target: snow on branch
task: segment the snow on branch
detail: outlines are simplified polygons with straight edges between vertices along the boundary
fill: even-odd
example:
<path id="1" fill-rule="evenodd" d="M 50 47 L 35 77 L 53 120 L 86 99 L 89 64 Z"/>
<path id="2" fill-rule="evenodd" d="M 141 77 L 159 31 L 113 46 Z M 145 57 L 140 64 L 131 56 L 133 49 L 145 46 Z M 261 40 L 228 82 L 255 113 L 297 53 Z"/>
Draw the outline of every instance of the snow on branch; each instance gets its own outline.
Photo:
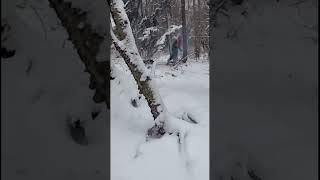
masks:
<path id="1" fill-rule="evenodd" d="M 176 26 L 178 25 L 171 25 L 168 29 L 161 37 L 157 42 L 156 45 L 159 46 L 164 44 L 166 40 L 169 36 L 170 35 L 175 33 L 182 28 L 182 25 Z"/>
<path id="2" fill-rule="evenodd" d="M 146 28 L 143 32 L 143 36 L 139 38 L 139 40 L 144 41 L 144 40 L 148 40 L 152 37 L 149 35 L 153 32 L 159 31 L 160 30 L 156 27 L 149 27 L 151 28 Z"/>

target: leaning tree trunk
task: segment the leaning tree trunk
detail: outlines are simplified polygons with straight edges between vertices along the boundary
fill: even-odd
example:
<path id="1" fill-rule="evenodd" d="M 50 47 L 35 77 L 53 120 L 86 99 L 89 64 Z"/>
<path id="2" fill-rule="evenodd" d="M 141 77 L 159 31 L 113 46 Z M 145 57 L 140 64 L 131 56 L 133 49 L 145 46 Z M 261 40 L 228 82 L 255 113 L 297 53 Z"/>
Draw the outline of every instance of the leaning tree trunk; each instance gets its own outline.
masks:
<path id="1" fill-rule="evenodd" d="M 148 74 L 145 66 L 139 54 L 132 31 L 128 17 L 125 11 L 123 1 L 121 0 L 111 0 L 110 7 L 111 14 L 113 19 L 116 26 L 114 30 L 111 33 L 113 44 L 117 50 L 124 60 L 135 80 L 138 86 L 139 91 L 145 98 L 151 110 L 152 115 L 155 121 L 155 125 L 148 130 L 148 136 L 154 138 L 159 138 L 166 133 L 164 127 L 167 113 L 166 108 L 163 103 L 160 95 L 155 85 L 154 81 Z"/>
<path id="2" fill-rule="evenodd" d="M 80 9 L 72 7 L 71 2 L 65 2 L 62 0 L 49 0 L 51 6 L 55 11 L 62 24 L 66 30 L 68 34 L 70 39 L 75 47 L 80 58 L 86 67 L 86 71 L 90 74 L 90 82 L 89 89 L 95 89 L 95 93 L 93 99 L 96 103 L 100 103 L 105 102 L 108 109 L 110 106 L 109 94 L 110 86 L 109 80 L 110 76 L 110 69 L 109 58 L 104 61 L 97 61 L 97 56 L 100 50 L 100 47 L 105 40 L 105 37 L 97 33 L 93 28 L 87 21 L 86 11 L 85 13 Z M 80 24 L 83 25 L 82 28 L 79 28 Z M 109 49 L 104 49 L 107 51 Z"/>
<path id="3" fill-rule="evenodd" d="M 187 38 L 186 19 L 185 4 L 185 0 L 181 0 L 181 10 L 182 24 L 182 28 L 183 44 L 183 57 L 181 58 L 184 58 L 183 62 L 186 62 L 187 60 L 188 50 L 187 43 L 188 39 Z"/>

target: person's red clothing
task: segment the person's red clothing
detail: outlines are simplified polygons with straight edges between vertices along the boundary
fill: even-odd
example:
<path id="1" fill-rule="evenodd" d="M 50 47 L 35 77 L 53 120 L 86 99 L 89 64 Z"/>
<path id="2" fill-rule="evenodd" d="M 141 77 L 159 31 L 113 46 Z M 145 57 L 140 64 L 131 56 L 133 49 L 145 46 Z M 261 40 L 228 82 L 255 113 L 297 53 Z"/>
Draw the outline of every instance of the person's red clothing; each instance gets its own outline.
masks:
<path id="1" fill-rule="evenodd" d="M 180 35 L 177 39 L 176 46 L 178 48 L 180 48 L 181 44 L 181 37 Z"/>

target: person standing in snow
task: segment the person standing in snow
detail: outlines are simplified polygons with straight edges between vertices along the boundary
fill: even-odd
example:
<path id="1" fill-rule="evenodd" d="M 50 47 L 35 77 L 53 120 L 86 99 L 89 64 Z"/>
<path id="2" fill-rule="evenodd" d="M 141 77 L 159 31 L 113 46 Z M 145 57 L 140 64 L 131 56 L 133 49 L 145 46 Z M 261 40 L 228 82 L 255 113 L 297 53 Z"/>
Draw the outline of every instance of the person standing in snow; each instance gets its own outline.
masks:
<path id="1" fill-rule="evenodd" d="M 178 39 L 177 37 L 172 45 L 171 53 L 167 63 L 168 65 L 171 61 L 171 63 L 175 63 L 178 57 L 178 50 L 182 51 L 181 47 L 181 43 L 182 37 L 180 36 L 182 35 L 178 36 Z"/>

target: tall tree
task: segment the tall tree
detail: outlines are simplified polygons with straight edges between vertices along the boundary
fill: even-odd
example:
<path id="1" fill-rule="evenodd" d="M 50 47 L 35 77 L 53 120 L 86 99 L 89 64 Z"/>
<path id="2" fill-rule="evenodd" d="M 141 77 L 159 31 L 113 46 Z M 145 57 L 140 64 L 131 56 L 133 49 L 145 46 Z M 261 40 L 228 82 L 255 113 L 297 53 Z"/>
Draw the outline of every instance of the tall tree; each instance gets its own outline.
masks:
<path id="1" fill-rule="evenodd" d="M 167 2 L 166 21 L 167 19 L 167 28 L 168 30 L 171 24 L 171 1 L 169 0 Z M 168 45 L 169 54 L 171 54 L 171 40 L 170 42 L 171 38 L 171 34 L 167 35 L 169 36 Z"/>
<path id="2" fill-rule="evenodd" d="M 200 12 L 198 8 L 197 10 L 196 1 L 197 0 L 193 0 L 193 37 L 194 35 L 193 40 L 193 44 L 195 57 L 198 58 L 200 55 L 200 43 L 199 39 L 200 34 L 199 30 L 200 31 L 199 27 L 200 25 L 200 19 L 199 14 Z"/>
<path id="3" fill-rule="evenodd" d="M 182 28 L 183 44 L 183 58 L 184 58 L 183 62 L 186 62 L 187 60 L 188 51 L 187 42 L 188 44 L 187 34 L 186 19 L 185 4 L 185 0 L 181 0 L 181 10 L 182 24 Z"/>

